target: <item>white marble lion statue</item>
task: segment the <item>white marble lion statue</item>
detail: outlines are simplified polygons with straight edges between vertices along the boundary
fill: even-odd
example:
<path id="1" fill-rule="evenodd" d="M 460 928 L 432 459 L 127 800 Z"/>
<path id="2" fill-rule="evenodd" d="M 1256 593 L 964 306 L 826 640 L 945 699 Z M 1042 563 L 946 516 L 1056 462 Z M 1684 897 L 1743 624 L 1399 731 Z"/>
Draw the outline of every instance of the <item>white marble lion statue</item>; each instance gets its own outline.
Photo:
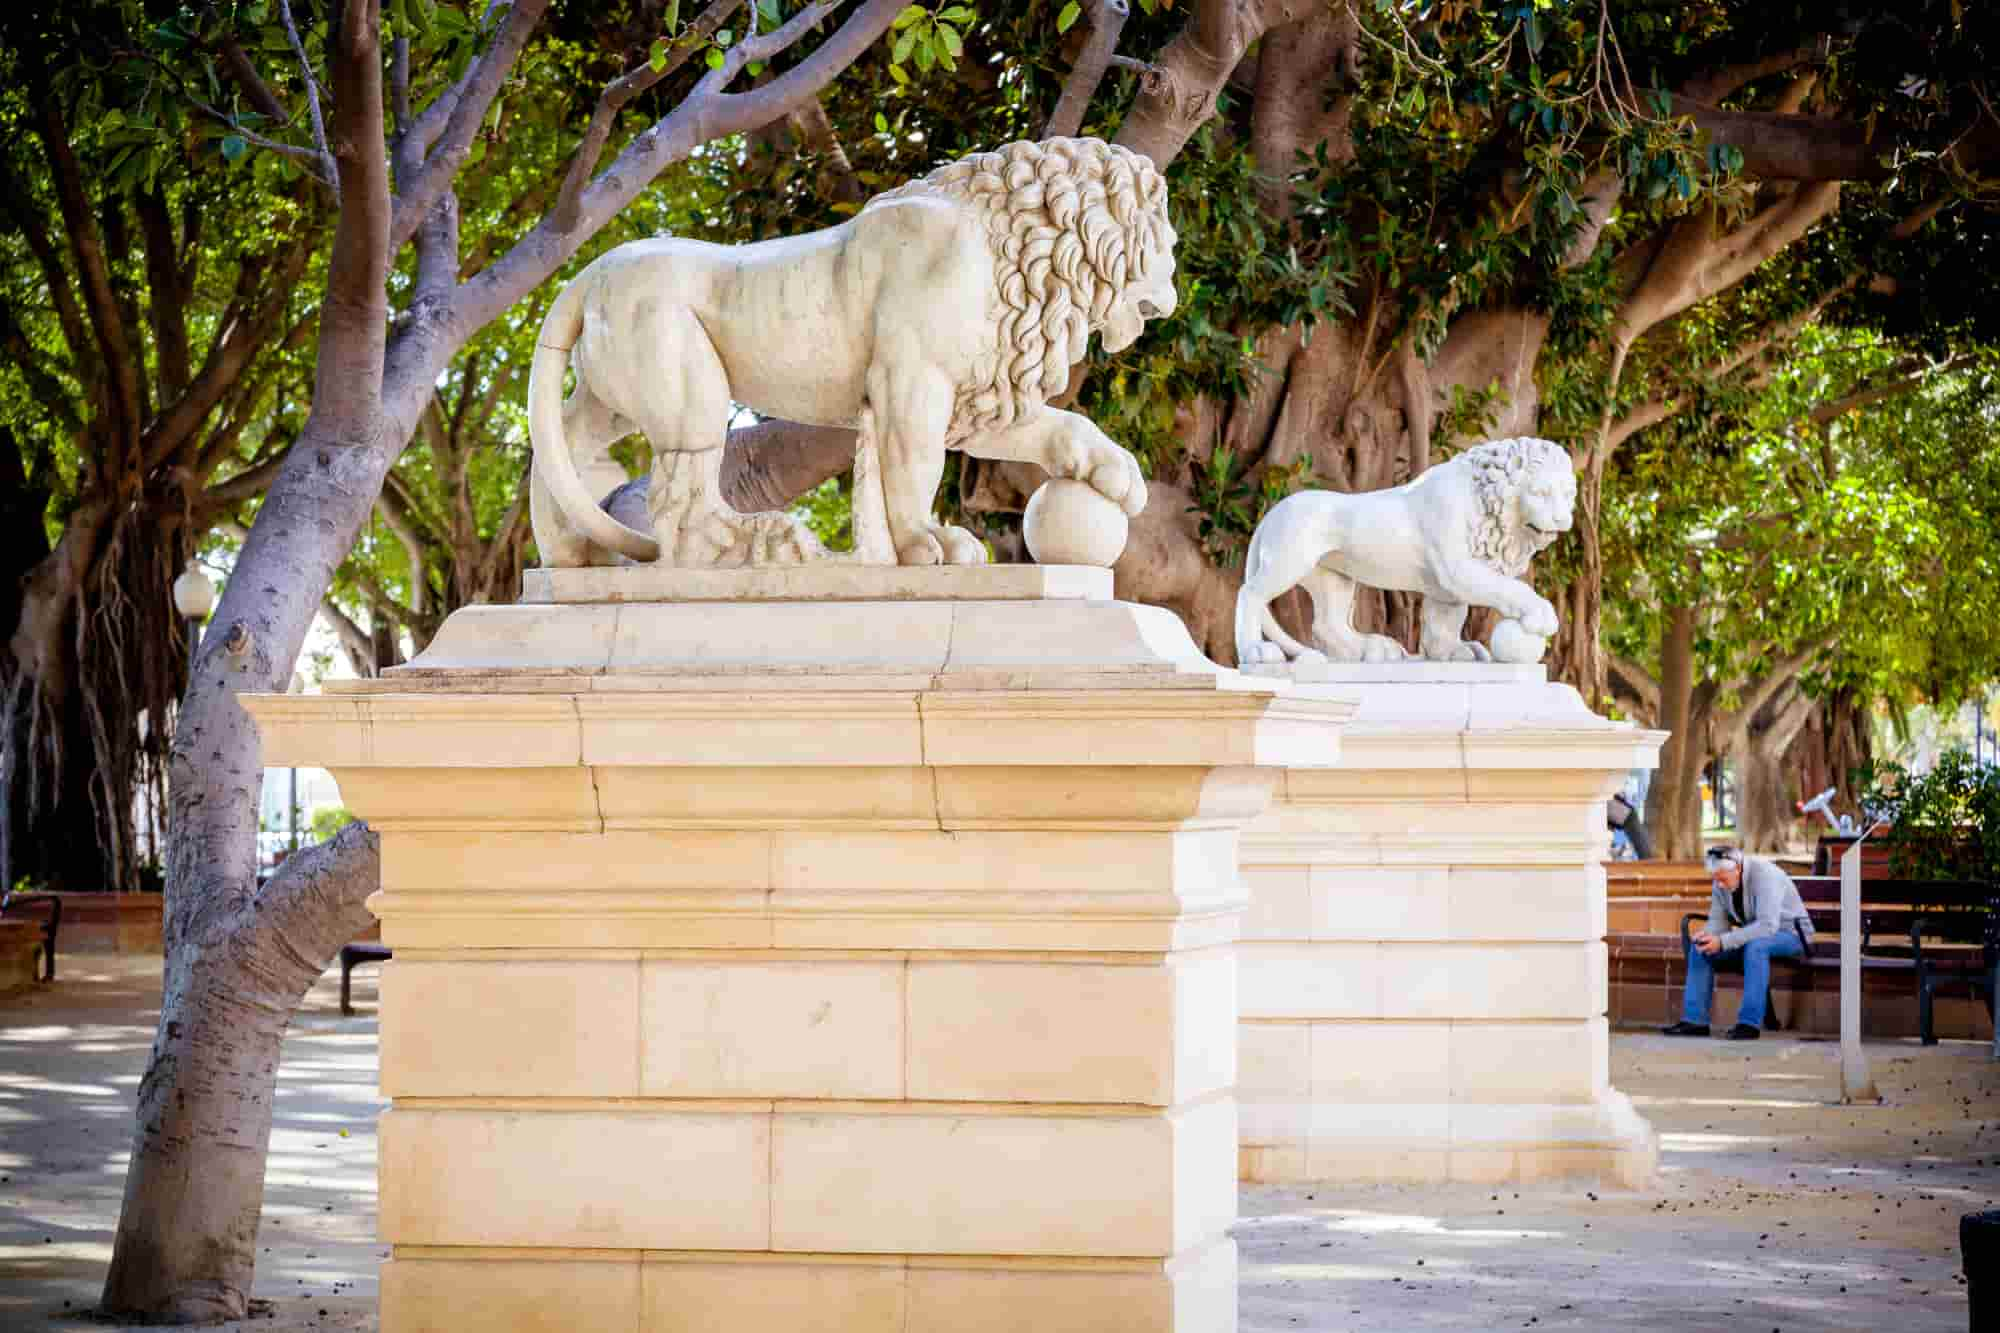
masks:
<path id="1" fill-rule="evenodd" d="M 1287 661 L 1385 662 L 1410 656 L 1393 638 L 1355 632 L 1350 619 L 1357 585 L 1422 594 L 1420 656 L 1437 661 L 1538 661 L 1558 622 L 1553 606 L 1521 578 L 1533 556 L 1571 528 L 1577 484 L 1568 452 L 1551 441 L 1524 436 L 1476 445 L 1397 488 L 1356 494 L 1307 490 L 1281 500 L 1258 524 L 1249 546 L 1234 619 L 1239 666 Z M 1272 600 L 1294 587 L 1304 587 L 1314 605 L 1310 649 L 1286 635 L 1269 609 Z M 1495 651 L 1461 636 L 1472 606 L 1492 607 L 1505 618 L 1494 634 Z"/>
<path id="2" fill-rule="evenodd" d="M 655 560 L 691 567 L 783 563 L 827 556 L 803 526 L 784 513 L 739 514 L 721 496 L 720 468 L 729 420 L 738 407 L 803 423 L 857 428 L 855 558 L 877 564 L 981 563 L 986 549 L 970 531 L 935 521 L 932 508 L 948 448 L 988 459 L 1034 462 L 1054 476 L 1081 480 L 1132 515 L 1145 507 L 1145 482 L 1136 460 L 1085 417 L 1045 405 L 1065 385 L 1093 330 L 1116 352 L 1177 305 L 1165 181 L 1144 157 L 1098 140 L 1053 138 L 971 155 L 874 199 L 845 224 L 800 236 L 732 247 L 667 237 L 625 244 L 594 261 L 559 294 L 539 333 L 528 392 L 534 465 L 530 511 L 542 562 L 553 567 Z M 607 448 L 636 429 L 652 443 L 653 465 L 644 500 L 650 534 L 615 520 L 600 501 L 626 480 Z M 575 371 L 575 389 L 562 399 L 564 368 Z"/>

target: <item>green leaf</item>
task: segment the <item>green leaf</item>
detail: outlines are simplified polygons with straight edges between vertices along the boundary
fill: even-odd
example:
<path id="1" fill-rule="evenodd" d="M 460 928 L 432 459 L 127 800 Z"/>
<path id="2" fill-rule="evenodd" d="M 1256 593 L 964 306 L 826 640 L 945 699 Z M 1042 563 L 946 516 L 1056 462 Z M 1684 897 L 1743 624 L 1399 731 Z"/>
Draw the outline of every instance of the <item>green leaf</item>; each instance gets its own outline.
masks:
<path id="1" fill-rule="evenodd" d="M 899 65 L 908 60 L 915 43 L 916 34 L 914 30 L 906 30 L 897 38 L 892 51 L 892 63 Z"/>
<path id="2" fill-rule="evenodd" d="M 900 31 L 908 28 L 913 24 L 926 17 L 926 12 L 920 5 L 911 5 L 899 13 L 892 26 L 896 30 Z"/>
<path id="3" fill-rule="evenodd" d="M 873 120 L 876 130 L 881 133 L 887 133 L 889 128 L 888 122 L 885 115 L 881 111 L 877 111 L 874 115 Z"/>
<path id="4" fill-rule="evenodd" d="M 929 71 L 935 62 L 935 56 L 932 45 L 927 41 L 916 46 L 914 57 L 919 71 Z"/>
<path id="5" fill-rule="evenodd" d="M 680 24 L 679 18 L 680 0 L 669 0 L 664 13 L 664 26 L 669 34 L 673 34 L 678 31 Z"/>
<path id="6" fill-rule="evenodd" d="M 896 83 L 900 85 L 906 85 L 910 82 L 909 75 L 905 72 L 900 64 L 892 63 L 889 67 L 889 72 Z"/>
<path id="7" fill-rule="evenodd" d="M 1537 15 L 1531 12 L 1524 19 L 1524 34 L 1531 55 L 1539 55 L 1544 43 L 1544 35 L 1541 29 Z"/>
<path id="8" fill-rule="evenodd" d="M 1057 20 L 1057 28 L 1059 33 L 1066 33 L 1080 16 L 1080 4 L 1075 0 L 1070 0 L 1059 13 Z"/>
<path id="9" fill-rule="evenodd" d="M 956 23 L 963 26 L 975 21 L 977 17 L 976 13 L 972 8 L 961 5 L 952 5 L 941 11 L 939 17 L 944 20 Z"/>
<path id="10" fill-rule="evenodd" d="M 940 25 L 937 32 L 943 43 L 945 50 L 955 57 L 963 54 L 962 40 L 957 30 L 947 25 Z"/>
<path id="11" fill-rule="evenodd" d="M 248 142 L 242 135 L 230 134 L 221 139 L 220 150 L 225 160 L 234 163 L 243 157 L 248 149 Z"/>
<path id="12" fill-rule="evenodd" d="M 746 72 L 750 77 L 754 78 L 762 74 L 766 68 L 766 62 L 762 61 L 752 61 L 746 68 Z"/>
<path id="13" fill-rule="evenodd" d="M 720 69 L 724 64 L 726 58 L 722 49 L 718 47 L 710 46 L 705 53 L 705 62 L 710 69 Z"/>
<path id="14" fill-rule="evenodd" d="M 663 72 L 667 66 L 670 49 L 669 44 L 665 38 L 658 38 L 652 43 L 649 54 L 649 64 L 654 73 Z"/>

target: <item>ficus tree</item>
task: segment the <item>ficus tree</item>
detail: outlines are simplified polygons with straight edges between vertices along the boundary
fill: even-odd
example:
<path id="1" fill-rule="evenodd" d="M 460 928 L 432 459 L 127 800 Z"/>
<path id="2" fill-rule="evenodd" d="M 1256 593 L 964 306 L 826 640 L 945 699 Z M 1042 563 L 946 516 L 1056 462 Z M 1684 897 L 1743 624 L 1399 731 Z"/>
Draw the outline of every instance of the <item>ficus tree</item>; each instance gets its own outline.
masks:
<path id="1" fill-rule="evenodd" d="M 1936 360 L 1873 329 L 1808 325 L 1755 381 L 1755 392 L 1715 390 L 1702 406 L 1636 436 L 1605 508 L 1611 613 L 1607 636 L 1614 693 L 1627 712 L 1671 731 L 1649 799 L 1648 822 L 1663 855 L 1686 857 L 1698 852 L 1700 775 L 1712 761 L 1730 757 L 1738 774 L 1740 835 L 1755 850 L 1777 850 L 1785 839 L 1798 793 L 1786 776 L 1785 758 L 1815 715 L 1832 732 L 1846 710 L 1883 698 L 1919 696 L 1948 704 L 2000 669 L 2000 654 L 1980 628 L 1976 589 L 1992 576 L 1994 451 L 1985 442 L 1995 389 L 1993 354 L 1978 348 Z"/>
<path id="2" fill-rule="evenodd" d="M 246 536 L 181 702 L 170 763 L 165 972 L 160 1024 L 138 1096 L 136 1133 L 103 1303 L 108 1311 L 176 1322 L 242 1316 L 248 1307 L 279 1046 L 293 1007 L 338 948 L 368 923 L 363 901 L 379 877 L 375 835 L 357 823 L 258 884 L 254 832 L 260 746 L 238 693 L 282 689 L 337 568 L 374 510 L 388 474 L 437 398 L 439 380 L 474 336 L 533 293 L 666 169 L 718 138 L 750 132 L 806 102 L 890 30 L 902 0 L 746 5 L 719 0 L 688 14 L 645 11 L 644 40 L 613 54 L 586 119 L 567 128 L 569 152 L 540 179 L 512 180 L 522 227 L 495 246 L 463 232 L 460 186 L 479 179 L 488 129 L 519 78 L 532 83 L 551 0 L 501 0 L 465 8 L 408 1 L 385 14 L 380 0 L 261 0 L 219 5 L 196 16 L 236 36 L 241 63 L 218 38 L 151 50 L 192 88 L 224 91 L 204 100 L 249 151 L 283 157 L 329 198 L 332 225 L 318 301 L 311 409 L 281 460 Z"/>
<path id="3" fill-rule="evenodd" d="M 239 516 L 269 482 L 304 417 L 299 405 L 328 215 L 324 191 L 294 174 L 244 160 L 244 145 L 189 104 L 173 73 L 131 34 L 144 28 L 145 9 L 129 0 L 82 0 L 68 4 L 18 4 L 0 14 L 0 397 L 0 539 L 12 577 L 0 592 L 0 742 L 6 776 L 6 817 L 0 820 L 0 879 L 68 889 L 136 888 L 147 852 L 136 812 L 162 807 L 169 716 L 186 680 L 187 653 L 169 587 L 212 526 Z M 169 22 L 152 39 L 170 48 L 191 38 Z"/>

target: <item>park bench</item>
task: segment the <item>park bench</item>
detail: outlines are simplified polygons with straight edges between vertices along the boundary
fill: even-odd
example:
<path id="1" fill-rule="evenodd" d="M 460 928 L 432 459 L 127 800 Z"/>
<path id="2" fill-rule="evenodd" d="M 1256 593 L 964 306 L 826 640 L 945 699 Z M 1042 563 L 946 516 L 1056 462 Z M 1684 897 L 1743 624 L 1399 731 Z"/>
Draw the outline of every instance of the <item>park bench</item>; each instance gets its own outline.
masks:
<path id="1" fill-rule="evenodd" d="M 2000 974 L 2000 903 L 1989 884 L 1865 877 L 1861 882 L 1861 965 L 1864 973 L 1906 973 L 1919 1004 L 1919 1031 L 1922 1044 L 1936 1044 L 1932 1005 L 1939 989 L 1962 985 L 1983 1000 L 1990 1014 L 1994 1012 L 1996 979 Z M 1772 960 L 1773 991 L 1782 976 L 1792 992 L 1811 992 L 1824 984 L 1839 989 L 1840 881 L 1834 874 L 1794 878 L 1817 932 L 1809 955 Z M 1706 913 L 1690 913 L 1681 918 L 1680 931 L 1683 954 L 1689 949 L 1693 924 L 1706 921 Z M 1771 1028 L 1778 1028 L 1777 1011 L 1767 995 L 1766 1011 Z"/>
<path id="2" fill-rule="evenodd" d="M 58 895 L 50 893 L 9 894 L 0 903 L 0 917 L 23 920 L 39 918 L 41 929 L 41 981 L 53 981 L 55 975 L 57 942 L 62 916 L 62 900 Z"/>
<path id="3" fill-rule="evenodd" d="M 392 950 L 384 945 L 373 943 L 351 943 L 342 947 L 339 958 L 341 970 L 340 1011 L 343 1016 L 351 1016 L 354 1012 L 351 1002 L 351 976 L 355 967 L 363 964 L 384 962 L 392 957 Z"/>

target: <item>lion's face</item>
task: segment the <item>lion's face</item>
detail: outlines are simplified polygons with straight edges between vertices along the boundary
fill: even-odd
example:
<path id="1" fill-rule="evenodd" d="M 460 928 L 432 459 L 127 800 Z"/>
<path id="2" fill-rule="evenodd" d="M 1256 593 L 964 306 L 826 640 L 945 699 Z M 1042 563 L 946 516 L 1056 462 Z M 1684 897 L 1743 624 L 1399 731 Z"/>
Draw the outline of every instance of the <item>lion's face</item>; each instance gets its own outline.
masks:
<path id="1" fill-rule="evenodd" d="M 1113 304 L 1101 326 L 1103 346 L 1106 353 L 1116 353 L 1131 345 L 1138 337 L 1147 321 L 1171 315 L 1177 304 L 1177 295 L 1173 280 L 1175 267 L 1172 251 L 1173 238 L 1171 228 L 1165 228 L 1167 238 L 1164 251 L 1152 257 L 1151 267 L 1146 278 L 1127 287 Z"/>
<path id="2" fill-rule="evenodd" d="M 1517 497 L 1517 512 L 1520 524 L 1536 551 L 1543 550 L 1572 527 L 1576 494 L 1576 480 L 1566 455 L 1547 459 L 1526 478 Z"/>

